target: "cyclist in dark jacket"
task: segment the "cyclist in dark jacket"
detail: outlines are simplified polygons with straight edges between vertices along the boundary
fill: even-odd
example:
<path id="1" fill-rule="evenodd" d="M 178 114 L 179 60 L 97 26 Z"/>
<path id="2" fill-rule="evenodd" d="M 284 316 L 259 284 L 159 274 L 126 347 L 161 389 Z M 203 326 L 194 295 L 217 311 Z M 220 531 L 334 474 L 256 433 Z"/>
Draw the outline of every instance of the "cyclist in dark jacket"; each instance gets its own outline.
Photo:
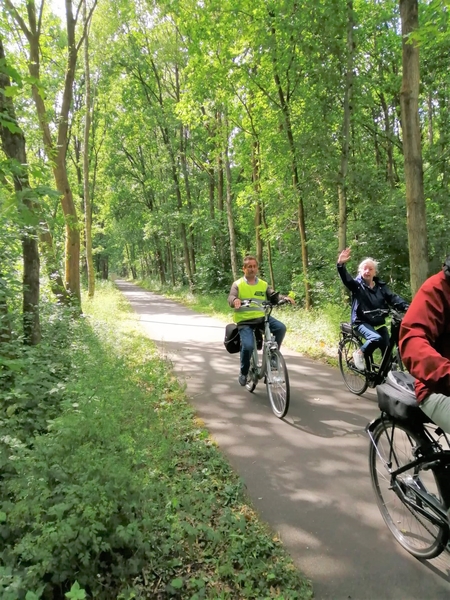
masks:
<path id="1" fill-rule="evenodd" d="M 359 370 L 364 370 L 365 366 L 364 353 L 371 354 L 378 347 L 384 352 L 389 343 L 389 333 L 385 324 L 385 316 L 380 314 L 365 314 L 366 311 L 373 311 L 377 309 L 386 309 L 390 306 L 405 311 L 409 305 L 405 300 L 391 291 L 385 282 L 376 277 L 377 269 L 377 263 L 371 258 L 366 258 L 359 265 L 357 278 L 353 278 L 346 269 L 345 264 L 351 257 L 351 248 L 347 248 L 338 255 L 337 269 L 343 283 L 352 293 L 351 321 L 357 330 L 366 340 L 360 349 L 353 354 L 355 365 Z"/>

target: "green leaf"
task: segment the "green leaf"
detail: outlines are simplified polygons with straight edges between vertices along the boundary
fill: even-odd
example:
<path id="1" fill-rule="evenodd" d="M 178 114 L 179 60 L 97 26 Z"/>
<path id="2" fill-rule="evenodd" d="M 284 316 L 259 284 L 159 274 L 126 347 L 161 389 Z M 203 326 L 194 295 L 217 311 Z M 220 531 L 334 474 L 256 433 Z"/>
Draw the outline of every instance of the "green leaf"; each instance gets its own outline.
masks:
<path id="1" fill-rule="evenodd" d="M 17 133 L 21 132 L 21 130 L 14 122 L 5 120 L 6 119 L 0 118 L 0 124 L 4 127 L 8 128 L 11 133 Z"/>
<path id="2" fill-rule="evenodd" d="M 175 578 L 177 579 L 173 579 L 170 584 L 174 589 L 180 589 L 183 587 L 183 583 L 184 583 L 182 578 Z"/>
<path id="3" fill-rule="evenodd" d="M 17 95 L 20 91 L 20 89 L 16 86 L 7 86 L 3 91 L 5 97 L 13 97 Z"/>
<path id="4" fill-rule="evenodd" d="M 65 594 L 66 598 L 68 598 L 72 600 L 83 600 L 86 598 L 86 594 L 84 589 L 81 589 L 79 584 L 76 580 L 75 582 L 70 589 L 70 591 Z"/>

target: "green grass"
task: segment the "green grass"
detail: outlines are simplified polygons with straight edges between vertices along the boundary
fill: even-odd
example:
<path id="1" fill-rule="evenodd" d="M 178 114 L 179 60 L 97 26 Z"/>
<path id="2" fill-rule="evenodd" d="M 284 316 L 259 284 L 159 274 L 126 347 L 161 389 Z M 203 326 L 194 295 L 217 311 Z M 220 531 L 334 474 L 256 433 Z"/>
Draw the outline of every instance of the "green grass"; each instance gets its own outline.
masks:
<path id="1" fill-rule="evenodd" d="M 168 363 L 161 359 L 153 343 L 139 333 L 137 320 L 120 293 L 108 284 L 98 286 L 94 301 L 84 300 L 85 317 L 74 322 L 58 312 L 52 318 L 61 333 L 47 349 L 46 363 L 53 366 L 56 357 L 61 365 L 60 385 L 52 380 L 37 402 L 42 428 L 31 437 L 21 439 L 33 389 L 26 394 L 18 374 L 11 396 L 17 398 L 13 421 L 2 420 L 6 430 L 0 445 L 4 476 L 0 486 L 0 534 L 4 542 L 0 557 L 0 595 L 3 600 L 46 598 L 95 598 L 101 600 L 163 598 L 199 600 L 204 598 L 241 599 L 311 599 L 311 585 L 299 574 L 277 537 L 258 519 L 243 490 L 243 485 L 194 413 Z M 49 420 L 44 420 L 48 402 L 55 396 Z M 46 364 L 35 365 L 46 382 Z"/>
<path id="2" fill-rule="evenodd" d="M 287 334 L 284 344 L 289 348 L 312 358 L 321 360 L 337 366 L 337 350 L 339 339 L 339 323 L 350 319 L 350 307 L 344 304 L 339 306 L 329 304 L 320 308 L 316 308 L 309 311 L 297 306 L 284 306 L 273 310 L 273 315 L 287 325 Z M 176 288 L 164 287 L 152 280 L 141 280 L 136 283 L 145 289 L 162 294 L 187 306 L 199 312 L 213 316 L 227 322 L 232 321 L 233 310 L 228 306 L 226 294 L 217 295 L 194 294 L 187 288 Z"/>

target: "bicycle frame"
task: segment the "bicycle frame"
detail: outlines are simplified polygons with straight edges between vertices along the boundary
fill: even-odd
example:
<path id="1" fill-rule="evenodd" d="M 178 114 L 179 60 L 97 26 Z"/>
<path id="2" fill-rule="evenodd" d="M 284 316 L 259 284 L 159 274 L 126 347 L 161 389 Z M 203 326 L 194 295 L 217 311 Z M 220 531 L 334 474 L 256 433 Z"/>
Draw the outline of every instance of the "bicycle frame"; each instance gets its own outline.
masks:
<path id="1" fill-rule="evenodd" d="M 253 363 L 256 368 L 256 375 L 259 381 L 266 376 L 270 376 L 271 370 L 267 368 L 269 359 L 270 351 L 278 349 L 278 345 L 274 338 L 274 337 L 270 330 L 269 323 L 269 317 L 272 311 L 273 305 L 268 302 L 263 302 L 264 311 L 265 315 L 264 320 L 264 329 L 262 332 L 263 336 L 262 355 L 261 364 L 259 363 L 259 359 L 255 328 L 253 331 L 254 342 L 253 353 Z"/>
<path id="2" fill-rule="evenodd" d="M 397 345 L 401 321 L 399 317 L 399 313 L 392 311 L 392 318 L 390 326 L 389 344 L 385 350 L 380 365 L 375 364 L 372 357 L 370 358 L 369 363 L 370 368 L 365 372 L 369 386 L 373 388 L 384 382 L 388 373 L 391 369 L 394 358 L 394 349 Z M 350 337 L 356 340 L 361 344 L 363 337 L 352 328 L 352 333 L 345 333 L 341 331 L 341 342 Z M 359 373 L 355 366 L 353 369 Z"/>

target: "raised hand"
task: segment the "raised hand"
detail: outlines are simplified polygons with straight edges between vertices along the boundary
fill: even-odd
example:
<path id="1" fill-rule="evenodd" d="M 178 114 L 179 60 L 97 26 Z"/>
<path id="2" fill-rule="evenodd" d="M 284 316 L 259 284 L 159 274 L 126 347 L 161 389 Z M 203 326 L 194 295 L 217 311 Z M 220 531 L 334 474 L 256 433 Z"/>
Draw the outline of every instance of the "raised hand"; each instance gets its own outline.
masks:
<path id="1" fill-rule="evenodd" d="M 351 257 L 351 250 L 348 246 L 346 249 L 342 250 L 340 254 L 339 253 L 338 261 L 336 261 L 340 264 L 346 263 Z"/>

